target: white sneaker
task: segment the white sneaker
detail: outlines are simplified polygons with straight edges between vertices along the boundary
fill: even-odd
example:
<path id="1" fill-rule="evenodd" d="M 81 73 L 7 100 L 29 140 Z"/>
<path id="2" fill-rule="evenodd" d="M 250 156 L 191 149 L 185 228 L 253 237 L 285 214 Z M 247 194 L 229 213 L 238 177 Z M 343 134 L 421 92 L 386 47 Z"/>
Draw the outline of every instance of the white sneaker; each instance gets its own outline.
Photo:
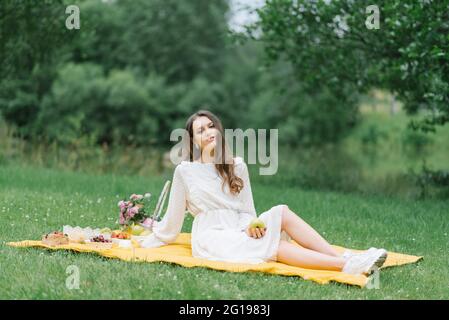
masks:
<path id="1" fill-rule="evenodd" d="M 342 255 L 342 259 L 343 258 L 347 260 L 354 255 L 355 255 L 355 253 L 349 250 L 345 250 Z"/>
<path id="2" fill-rule="evenodd" d="M 387 257 L 387 250 L 383 249 L 370 248 L 369 250 L 364 253 L 360 254 L 356 254 L 350 257 L 346 262 L 342 270 L 342 272 L 350 274 L 370 274 L 376 269 L 381 267 L 385 261 Z"/>
<path id="3" fill-rule="evenodd" d="M 377 250 L 377 248 L 373 247 L 372 247 L 367 250 L 362 252 L 355 252 L 348 249 L 343 252 L 342 257 L 343 258 L 347 260 L 353 256 L 358 255 L 360 255 Z"/>

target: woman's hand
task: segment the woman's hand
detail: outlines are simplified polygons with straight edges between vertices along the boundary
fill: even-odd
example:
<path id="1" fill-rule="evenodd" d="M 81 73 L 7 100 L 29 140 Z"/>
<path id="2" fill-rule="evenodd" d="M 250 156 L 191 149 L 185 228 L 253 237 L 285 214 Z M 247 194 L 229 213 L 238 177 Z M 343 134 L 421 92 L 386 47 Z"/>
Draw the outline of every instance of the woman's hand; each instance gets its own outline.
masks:
<path id="1" fill-rule="evenodd" d="M 264 236 L 266 231 L 266 227 L 264 228 L 254 228 L 248 227 L 246 231 L 247 235 L 253 238 L 257 238 L 256 239 L 260 238 Z"/>
<path id="2" fill-rule="evenodd" d="M 202 159 L 208 161 L 209 159 L 213 159 L 214 161 L 214 157 L 213 153 L 215 152 L 216 143 L 215 138 L 214 140 L 205 146 L 202 151 L 202 156 L 201 154 Z"/>

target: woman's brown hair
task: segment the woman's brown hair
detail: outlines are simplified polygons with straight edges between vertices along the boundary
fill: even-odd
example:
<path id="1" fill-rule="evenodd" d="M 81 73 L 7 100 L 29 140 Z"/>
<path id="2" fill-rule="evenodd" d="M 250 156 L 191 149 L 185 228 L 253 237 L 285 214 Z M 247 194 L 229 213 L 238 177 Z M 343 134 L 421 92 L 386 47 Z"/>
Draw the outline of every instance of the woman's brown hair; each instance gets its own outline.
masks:
<path id="1" fill-rule="evenodd" d="M 186 133 L 189 136 L 184 139 L 186 143 L 185 147 L 187 150 L 188 159 L 186 160 L 191 162 L 198 159 L 194 156 L 201 156 L 201 154 L 194 149 L 193 134 L 193 123 L 198 117 L 205 116 L 211 120 L 218 132 L 216 148 L 221 148 L 221 152 L 215 152 L 215 166 L 218 172 L 223 179 L 222 190 L 227 182 L 228 183 L 230 191 L 233 195 L 239 193 L 243 187 L 243 180 L 234 174 L 234 162 L 232 154 L 229 150 L 228 145 L 226 144 L 224 132 L 222 124 L 219 118 L 211 112 L 207 110 L 199 110 L 190 116 L 186 122 Z"/>

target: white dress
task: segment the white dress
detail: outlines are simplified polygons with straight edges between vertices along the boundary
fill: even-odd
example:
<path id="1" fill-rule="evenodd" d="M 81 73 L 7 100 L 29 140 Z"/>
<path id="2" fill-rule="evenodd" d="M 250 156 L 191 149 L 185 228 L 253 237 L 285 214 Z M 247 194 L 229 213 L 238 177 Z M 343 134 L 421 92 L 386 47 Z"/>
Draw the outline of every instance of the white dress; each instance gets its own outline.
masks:
<path id="1" fill-rule="evenodd" d="M 234 157 L 235 174 L 243 180 L 244 186 L 239 194 L 233 196 L 229 191 L 229 187 L 226 183 L 223 192 L 221 188 L 222 180 L 213 163 L 204 163 L 184 161 L 177 165 L 174 172 L 166 213 L 161 221 L 154 226 L 153 233 L 140 243 L 142 247 L 158 247 L 174 242 L 181 231 L 187 208 L 194 218 L 192 226 L 191 237 L 192 256 L 199 258 L 236 263 L 258 263 L 276 261 L 278 247 L 281 239 L 290 240 L 289 235 L 281 230 L 281 216 L 283 205 L 279 204 L 262 213 L 259 218 L 264 221 L 267 228 L 265 235 L 258 239 L 248 236 L 245 231 L 251 220 L 257 217 L 252 194 L 247 165 L 241 157 Z"/>

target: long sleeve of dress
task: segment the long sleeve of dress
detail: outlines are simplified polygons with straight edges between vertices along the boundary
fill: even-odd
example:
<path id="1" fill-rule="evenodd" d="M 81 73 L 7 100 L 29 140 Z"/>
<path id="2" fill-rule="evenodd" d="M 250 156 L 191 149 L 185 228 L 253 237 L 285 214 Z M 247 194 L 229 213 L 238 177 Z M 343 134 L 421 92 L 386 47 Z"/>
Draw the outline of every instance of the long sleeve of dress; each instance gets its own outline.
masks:
<path id="1" fill-rule="evenodd" d="M 257 215 L 254 203 L 251 186 L 247 164 L 242 160 L 244 159 L 239 159 L 240 164 L 242 168 L 240 175 L 240 177 L 243 181 L 244 186 L 239 195 L 243 205 L 243 209 L 241 213 L 240 212 L 239 229 L 242 231 L 246 230 L 249 224 L 253 219 L 257 217 Z"/>
<path id="2" fill-rule="evenodd" d="M 186 211 L 186 189 L 181 172 L 181 168 L 179 164 L 175 169 L 171 186 L 167 210 L 161 221 L 156 224 L 153 228 L 153 232 L 144 240 L 140 243 L 141 247 L 158 247 L 174 242 L 181 231 Z"/>

